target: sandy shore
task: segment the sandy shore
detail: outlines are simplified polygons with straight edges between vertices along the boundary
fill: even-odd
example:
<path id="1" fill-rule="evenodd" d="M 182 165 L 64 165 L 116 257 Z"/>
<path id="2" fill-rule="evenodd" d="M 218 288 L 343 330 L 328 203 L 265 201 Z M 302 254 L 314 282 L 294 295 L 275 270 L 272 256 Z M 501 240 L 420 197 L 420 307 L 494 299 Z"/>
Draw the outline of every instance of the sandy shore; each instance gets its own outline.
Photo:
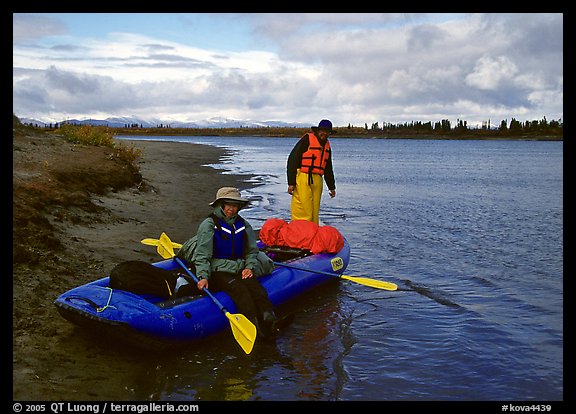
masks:
<path id="1" fill-rule="evenodd" d="M 247 177 L 225 174 L 205 165 L 216 163 L 225 153 L 223 149 L 202 145 L 145 141 L 130 141 L 144 152 L 137 163 L 143 180 L 139 184 L 118 190 L 126 184 L 115 181 L 127 173 L 107 148 L 74 146 L 56 137 L 14 135 L 13 168 L 13 387 L 13 400 L 114 400 L 117 396 L 114 390 L 121 390 L 117 395 L 126 395 L 125 385 L 134 379 L 126 378 L 133 374 L 122 361 L 113 346 L 108 350 L 98 346 L 80 330 L 61 317 L 52 303 L 57 296 L 70 288 L 104 276 L 117 264 L 126 260 L 156 261 L 160 259 L 153 247 L 140 244 L 142 238 L 156 238 L 165 231 L 172 240 L 182 242 L 194 235 L 201 220 L 209 214 L 217 189 L 223 186 L 249 187 Z M 95 190 L 91 178 L 107 186 L 105 191 Z"/>
<path id="2" fill-rule="evenodd" d="M 248 177 L 226 174 L 206 165 L 218 163 L 225 151 L 215 147 L 183 143 L 154 141 L 129 141 L 144 151 L 139 166 L 143 179 L 151 188 L 144 192 L 134 188 L 119 192 L 97 197 L 97 201 L 121 220 L 111 225 L 99 225 L 86 228 L 76 226 L 69 229 L 72 236 L 85 240 L 87 246 L 99 260 L 105 260 L 111 263 L 134 259 L 135 255 L 157 261 L 159 257 L 154 248 L 139 243 L 142 238 L 158 238 L 162 232 L 166 232 L 173 241 L 183 242 L 195 234 L 198 224 L 213 210 L 208 204 L 214 200 L 218 188 L 225 186 L 236 186 L 242 190 L 250 185 L 244 182 Z"/>

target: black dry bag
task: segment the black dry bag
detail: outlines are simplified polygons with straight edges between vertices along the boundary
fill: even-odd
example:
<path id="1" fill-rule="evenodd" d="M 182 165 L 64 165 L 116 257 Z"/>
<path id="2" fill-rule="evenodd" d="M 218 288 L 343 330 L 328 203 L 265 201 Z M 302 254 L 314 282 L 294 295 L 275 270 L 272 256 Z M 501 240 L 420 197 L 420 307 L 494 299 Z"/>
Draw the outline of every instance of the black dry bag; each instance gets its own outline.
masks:
<path id="1" fill-rule="evenodd" d="M 110 273 L 110 288 L 123 290 L 139 294 L 148 294 L 157 296 L 163 298 L 170 298 L 173 294 L 178 276 L 176 272 L 173 272 L 159 268 L 149 263 L 141 261 L 126 261 L 115 266 Z"/>

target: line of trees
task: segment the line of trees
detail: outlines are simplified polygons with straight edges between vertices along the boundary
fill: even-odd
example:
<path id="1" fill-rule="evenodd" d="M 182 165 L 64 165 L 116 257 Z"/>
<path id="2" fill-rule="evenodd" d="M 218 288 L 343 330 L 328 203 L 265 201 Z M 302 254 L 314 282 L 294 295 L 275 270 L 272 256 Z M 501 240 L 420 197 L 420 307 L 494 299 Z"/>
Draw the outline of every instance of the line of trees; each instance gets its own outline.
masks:
<path id="1" fill-rule="evenodd" d="M 401 124 L 383 123 L 382 128 L 377 121 L 369 126 L 365 124 L 364 129 L 367 131 L 379 131 L 394 134 L 400 133 L 417 134 L 433 134 L 463 135 L 478 132 L 488 132 L 492 133 L 496 132 L 500 135 L 538 135 L 563 136 L 563 123 L 561 119 L 549 121 L 544 117 L 540 120 L 526 121 L 522 123 L 514 118 L 508 123 L 507 120 L 502 120 L 497 128 L 492 128 L 490 120 L 482 122 L 482 127 L 470 128 L 466 121 L 458 119 L 454 128 L 449 120 L 445 119 L 435 123 L 429 122 L 414 121 Z M 350 123 L 348 129 L 354 128 Z"/>

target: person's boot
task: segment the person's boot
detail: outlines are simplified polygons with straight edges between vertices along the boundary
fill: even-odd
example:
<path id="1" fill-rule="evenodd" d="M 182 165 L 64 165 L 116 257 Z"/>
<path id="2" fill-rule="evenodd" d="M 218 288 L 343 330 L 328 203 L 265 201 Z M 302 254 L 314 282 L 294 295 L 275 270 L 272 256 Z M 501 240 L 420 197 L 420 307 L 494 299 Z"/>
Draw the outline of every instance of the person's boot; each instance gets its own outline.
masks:
<path id="1" fill-rule="evenodd" d="M 279 330 L 277 329 L 276 325 L 278 318 L 273 311 L 264 311 L 262 314 L 261 333 L 263 337 L 268 339 L 273 338 L 277 334 Z"/>
<path id="2" fill-rule="evenodd" d="M 253 318 L 248 318 L 250 322 L 252 322 L 256 328 L 257 334 L 263 336 L 263 337 L 265 336 L 263 332 L 262 323 L 262 322 L 259 317 L 255 317 Z"/>

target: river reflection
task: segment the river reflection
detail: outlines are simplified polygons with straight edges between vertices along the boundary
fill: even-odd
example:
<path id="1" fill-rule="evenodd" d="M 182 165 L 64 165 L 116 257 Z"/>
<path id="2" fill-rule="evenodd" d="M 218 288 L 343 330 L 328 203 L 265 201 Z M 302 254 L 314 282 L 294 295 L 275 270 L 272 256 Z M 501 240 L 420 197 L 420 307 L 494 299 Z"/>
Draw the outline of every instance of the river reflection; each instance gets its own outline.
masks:
<path id="1" fill-rule="evenodd" d="M 340 287 L 339 283 L 329 283 L 277 309 L 280 314 L 294 313 L 294 321 L 273 341 L 257 341 L 251 354 L 246 355 L 238 345 L 230 332 L 225 332 L 205 341 L 172 351 L 152 352 L 137 351 L 131 357 L 133 364 L 133 380 L 127 390 L 130 400 L 192 401 L 309 400 L 335 400 L 334 385 L 343 372 L 335 372 L 336 362 L 343 349 L 338 328 L 342 320 L 339 302 Z"/>

